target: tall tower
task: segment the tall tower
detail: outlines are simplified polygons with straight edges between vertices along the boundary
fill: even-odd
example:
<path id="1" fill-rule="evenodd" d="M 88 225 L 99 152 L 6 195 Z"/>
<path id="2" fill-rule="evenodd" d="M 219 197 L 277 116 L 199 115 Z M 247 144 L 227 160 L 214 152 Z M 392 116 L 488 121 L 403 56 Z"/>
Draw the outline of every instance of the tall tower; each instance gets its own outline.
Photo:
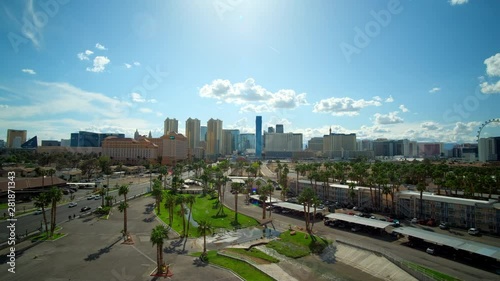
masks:
<path id="1" fill-rule="evenodd" d="M 283 124 L 276 124 L 276 133 L 284 133 L 284 128 Z"/>
<path id="2" fill-rule="evenodd" d="M 260 159 L 261 158 L 262 150 L 262 116 L 256 116 L 256 134 L 255 132 L 256 138 L 256 143 L 255 156 Z"/>
<path id="3" fill-rule="evenodd" d="M 26 142 L 27 138 L 27 131 L 25 130 L 18 130 L 8 129 L 7 132 L 7 148 L 21 148 L 21 145 Z"/>
<path id="4" fill-rule="evenodd" d="M 178 133 L 178 120 L 174 119 L 166 118 L 164 122 L 164 135 L 168 135 L 168 133 L 173 132 Z"/>
<path id="5" fill-rule="evenodd" d="M 199 147 L 200 137 L 200 121 L 201 120 L 197 119 L 188 118 L 186 121 L 185 132 L 188 144 L 188 149 L 192 151 L 195 149 L 193 148 Z"/>
<path id="6" fill-rule="evenodd" d="M 221 153 L 222 143 L 222 128 L 223 122 L 220 120 L 211 118 L 207 123 L 207 142 L 206 155 L 210 155 L 215 156 Z"/>

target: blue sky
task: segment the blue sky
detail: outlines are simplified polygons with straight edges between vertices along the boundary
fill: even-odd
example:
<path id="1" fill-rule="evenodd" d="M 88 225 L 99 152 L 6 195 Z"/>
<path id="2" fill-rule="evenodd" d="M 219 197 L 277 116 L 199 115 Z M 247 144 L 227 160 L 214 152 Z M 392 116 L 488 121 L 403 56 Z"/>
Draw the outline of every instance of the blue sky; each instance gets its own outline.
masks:
<path id="1" fill-rule="evenodd" d="M 243 132 L 255 132 L 255 115 L 263 115 L 264 128 L 284 123 L 286 132 L 303 133 L 305 142 L 312 137 L 327 134 L 330 127 L 337 133 L 356 133 L 359 139 L 388 138 L 451 142 L 470 142 L 475 140 L 477 128 L 486 120 L 500 117 L 500 38 L 498 28 L 499 0 L 459 0 L 301 1 L 269 0 L 149 1 L 97 1 L 46 0 L 42 1 L 1 1 L 0 6 L 0 51 L 2 59 L 0 71 L 0 139 L 5 139 L 7 129 L 27 129 L 29 138 L 37 134 L 39 139 L 66 139 L 75 131 L 119 132 L 131 137 L 137 128 L 143 135 L 151 130 L 154 136 L 162 135 L 164 118 L 176 118 L 183 134 L 186 118 L 199 118 L 203 126 L 211 118 L 221 119 L 225 129 L 239 129 Z M 500 126 L 488 125 L 483 131 L 482 136 L 500 135 Z"/>

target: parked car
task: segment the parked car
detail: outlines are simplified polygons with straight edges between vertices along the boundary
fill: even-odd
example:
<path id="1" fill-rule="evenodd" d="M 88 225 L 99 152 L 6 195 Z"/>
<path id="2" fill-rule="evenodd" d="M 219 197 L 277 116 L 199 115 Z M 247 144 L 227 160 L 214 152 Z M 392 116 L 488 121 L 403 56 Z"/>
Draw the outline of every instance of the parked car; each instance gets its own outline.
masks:
<path id="1" fill-rule="evenodd" d="M 95 195 L 94 198 L 94 200 L 100 200 L 101 198 L 101 196 L 99 195 Z"/>
<path id="2" fill-rule="evenodd" d="M 37 209 L 34 213 L 34 215 L 37 215 L 42 214 L 42 209 Z"/>
<path id="3" fill-rule="evenodd" d="M 90 210 L 91 208 L 88 206 L 83 207 L 81 208 L 81 212 L 85 212 Z"/>
<path id="4" fill-rule="evenodd" d="M 468 234 L 476 236 L 480 234 L 480 229 L 476 228 L 471 228 L 468 230 Z"/>
<path id="5" fill-rule="evenodd" d="M 352 233 L 353 232 L 357 232 L 361 230 L 361 227 L 357 226 L 355 226 L 351 228 Z"/>
<path id="6" fill-rule="evenodd" d="M 429 246 L 426 250 L 427 253 L 433 255 L 435 254 L 435 249 L 430 247 Z"/>
<path id="7" fill-rule="evenodd" d="M 449 224 L 445 222 L 441 222 L 439 226 L 439 228 L 444 230 L 449 229 Z"/>
<path id="8" fill-rule="evenodd" d="M 93 200 L 94 199 L 94 195 L 89 195 L 85 198 L 88 200 Z"/>
<path id="9" fill-rule="evenodd" d="M 411 221 L 411 223 L 417 223 L 418 221 L 418 219 L 417 218 L 413 218 Z"/>
<path id="10" fill-rule="evenodd" d="M 70 208 L 77 206 L 77 203 L 75 202 L 70 202 L 68 206 Z"/>

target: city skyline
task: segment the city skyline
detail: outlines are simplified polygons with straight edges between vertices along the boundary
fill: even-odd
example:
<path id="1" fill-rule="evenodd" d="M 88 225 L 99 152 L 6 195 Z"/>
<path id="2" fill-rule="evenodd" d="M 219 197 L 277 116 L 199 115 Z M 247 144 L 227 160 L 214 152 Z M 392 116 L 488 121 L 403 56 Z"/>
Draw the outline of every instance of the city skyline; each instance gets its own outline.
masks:
<path id="1" fill-rule="evenodd" d="M 165 118 L 179 120 L 179 132 L 185 132 L 185 121 L 191 116 L 205 126 L 210 118 L 224 121 L 224 129 L 239 129 L 241 133 L 255 133 L 255 117 L 262 116 L 262 129 L 283 124 L 287 132 L 302 133 L 305 141 L 328 134 L 329 128 L 335 133 L 355 133 L 358 139 L 404 139 L 452 143 L 475 142 L 477 131 L 484 121 L 500 117 L 497 108 L 500 103 L 500 37 L 495 34 L 500 3 L 496 1 L 398 1 L 392 0 L 363 2 L 347 1 L 318 1 L 313 6 L 304 1 L 241 1 L 106 2 L 94 7 L 99 2 L 55 1 L 51 7 L 35 1 L 3 2 L 0 20 L 3 39 L 0 44 L 4 65 L 0 72 L 0 139 L 7 140 L 7 129 L 28 130 L 28 139 L 36 135 L 39 140 L 67 140 L 72 133 L 80 131 L 122 133 L 131 138 L 137 128 L 141 134 L 163 135 Z M 492 122 L 481 132 L 484 137 L 500 135 L 500 125 Z"/>

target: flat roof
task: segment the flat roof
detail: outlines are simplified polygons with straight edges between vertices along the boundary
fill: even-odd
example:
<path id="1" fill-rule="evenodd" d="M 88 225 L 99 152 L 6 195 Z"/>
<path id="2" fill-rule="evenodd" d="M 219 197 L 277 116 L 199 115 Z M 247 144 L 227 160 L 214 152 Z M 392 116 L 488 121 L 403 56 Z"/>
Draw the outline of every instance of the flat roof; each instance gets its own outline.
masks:
<path id="1" fill-rule="evenodd" d="M 352 215 L 350 215 L 339 213 L 332 213 L 325 216 L 328 218 L 335 219 L 345 221 L 362 225 L 370 226 L 372 227 L 384 229 L 388 226 L 393 224 L 392 222 L 382 221 L 375 219 L 365 218 Z"/>
<path id="2" fill-rule="evenodd" d="M 459 204 L 471 206 L 475 206 L 477 204 L 491 204 L 496 202 L 496 200 L 491 201 L 471 199 L 438 195 L 432 193 L 424 192 L 422 197 L 425 200 L 435 201 L 455 204 Z M 413 191 L 400 191 L 397 196 L 400 198 L 406 198 L 408 199 L 412 197 L 416 197 L 420 198 L 420 193 Z"/>
<path id="3" fill-rule="evenodd" d="M 235 178 L 234 178 L 229 179 L 233 182 L 241 184 L 245 184 L 245 181 L 243 179 Z"/>
<path id="4" fill-rule="evenodd" d="M 437 233 L 432 232 L 416 228 L 410 227 L 401 227 L 393 230 L 393 231 L 401 234 L 416 237 L 440 245 L 445 245 L 454 248 L 497 259 L 500 259 L 500 248 L 493 246 L 469 240 L 452 237 L 448 235 Z"/>
<path id="5" fill-rule="evenodd" d="M 282 202 L 274 204 L 274 206 L 278 206 L 279 207 L 289 209 L 296 211 L 304 212 L 304 208 L 303 205 L 286 202 Z M 314 209 L 312 207 L 309 213 L 314 213 Z M 318 212 L 322 211 L 322 209 L 317 209 L 317 213 Z"/>
<path id="6" fill-rule="evenodd" d="M 266 203 L 270 203 L 268 202 L 275 203 L 281 202 L 283 201 L 274 197 L 273 198 L 272 196 L 270 201 L 268 196 L 268 200 L 267 198 Z M 261 196 L 259 195 L 250 195 L 250 198 L 260 201 L 259 197 Z"/>

